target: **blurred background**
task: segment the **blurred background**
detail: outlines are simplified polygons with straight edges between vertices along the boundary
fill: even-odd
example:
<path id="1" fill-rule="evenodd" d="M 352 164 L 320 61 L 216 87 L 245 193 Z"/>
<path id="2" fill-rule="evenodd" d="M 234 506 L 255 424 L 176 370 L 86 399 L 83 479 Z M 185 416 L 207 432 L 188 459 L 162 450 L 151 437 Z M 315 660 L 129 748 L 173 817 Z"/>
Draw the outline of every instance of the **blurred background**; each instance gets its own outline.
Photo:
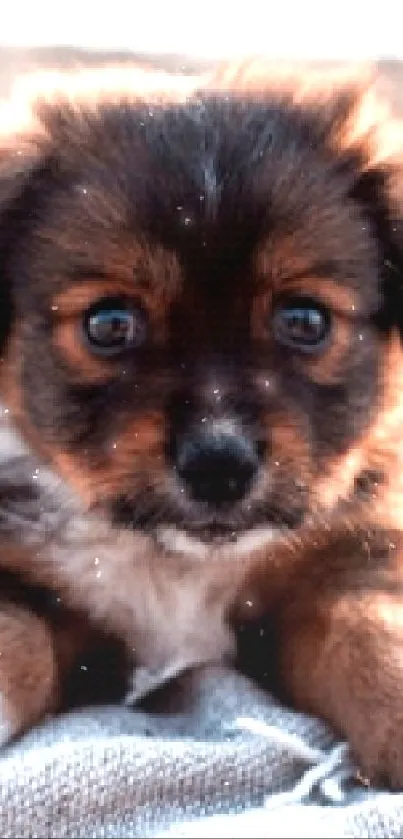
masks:
<path id="1" fill-rule="evenodd" d="M 100 0 L 68 0 L 62 3 L 40 0 L 4 0 L 0 17 L 0 95 L 4 95 L 16 74 L 38 67 L 62 67 L 134 61 L 180 72 L 194 72 L 219 59 L 252 54 L 263 54 L 272 58 L 321 62 L 369 60 L 376 61 L 386 82 L 391 85 L 391 94 L 399 100 L 403 79 L 403 0 L 295 0 L 152 0 L 113 0 L 103 5 Z"/>

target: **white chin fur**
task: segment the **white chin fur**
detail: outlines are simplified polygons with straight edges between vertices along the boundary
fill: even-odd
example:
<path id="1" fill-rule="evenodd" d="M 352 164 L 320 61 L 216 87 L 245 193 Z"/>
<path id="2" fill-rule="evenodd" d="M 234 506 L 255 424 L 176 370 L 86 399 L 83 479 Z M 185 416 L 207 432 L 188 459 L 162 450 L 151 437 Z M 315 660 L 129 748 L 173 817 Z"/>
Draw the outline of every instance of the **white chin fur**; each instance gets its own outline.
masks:
<path id="1" fill-rule="evenodd" d="M 221 560 L 227 556 L 230 560 L 237 556 L 244 556 L 257 549 L 261 549 L 280 541 L 283 536 L 283 531 L 273 526 L 255 527 L 226 541 L 222 540 L 218 543 L 207 542 L 174 527 L 160 527 L 157 532 L 157 541 L 163 549 L 171 553 L 177 553 L 198 560 L 212 560 L 217 554 Z"/>

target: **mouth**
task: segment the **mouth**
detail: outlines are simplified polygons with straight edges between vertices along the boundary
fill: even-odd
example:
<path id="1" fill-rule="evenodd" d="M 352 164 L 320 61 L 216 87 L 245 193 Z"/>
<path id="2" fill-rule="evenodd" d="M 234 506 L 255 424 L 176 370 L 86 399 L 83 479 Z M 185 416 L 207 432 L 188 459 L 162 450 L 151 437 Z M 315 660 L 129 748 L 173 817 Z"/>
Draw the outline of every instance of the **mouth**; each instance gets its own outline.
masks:
<path id="1" fill-rule="evenodd" d="M 186 514 L 167 502 L 150 496 L 147 501 L 143 495 L 141 503 L 135 503 L 132 499 L 122 496 L 113 503 L 112 519 L 115 526 L 145 533 L 158 538 L 158 533 L 165 529 L 172 529 L 205 544 L 219 545 L 237 542 L 240 538 L 263 528 L 279 532 L 284 532 L 295 529 L 301 525 L 306 511 L 301 507 L 284 509 L 279 505 L 267 502 L 263 502 L 246 505 L 231 505 L 216 507 L 198 504 L 196 510 L 187 510 Z"/>

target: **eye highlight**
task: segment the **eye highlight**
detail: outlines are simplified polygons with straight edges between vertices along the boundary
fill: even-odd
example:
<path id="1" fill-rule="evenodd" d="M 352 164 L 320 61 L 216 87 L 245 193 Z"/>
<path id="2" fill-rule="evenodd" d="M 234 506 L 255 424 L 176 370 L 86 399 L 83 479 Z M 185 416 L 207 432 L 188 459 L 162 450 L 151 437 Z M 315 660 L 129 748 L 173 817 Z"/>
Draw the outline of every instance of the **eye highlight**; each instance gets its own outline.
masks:
<path id="1" fill-rule="evenodd" d="M 83 328 L 85 339 L 92 352 L 100 355 L 109 356 L 118 355 L 129 349 L 140 347 L 147 338 L 147 314 L 140 304 L 136 304 L 128 298 L 122 297 L 115 298 L 104 298 L 96 302 L 85 312 L 83 320 Z"/>
<path id="2" fill-rule="evenodd" d="M 329 336 L 331 327 L 331 318 L 329 309 L 312 298 L 296 296 L 279 301 L 275 306 L 272 318 L 272 323 L 274 336 L 278 343 L 305 353 L 313 353 L 323 348 Z"/>

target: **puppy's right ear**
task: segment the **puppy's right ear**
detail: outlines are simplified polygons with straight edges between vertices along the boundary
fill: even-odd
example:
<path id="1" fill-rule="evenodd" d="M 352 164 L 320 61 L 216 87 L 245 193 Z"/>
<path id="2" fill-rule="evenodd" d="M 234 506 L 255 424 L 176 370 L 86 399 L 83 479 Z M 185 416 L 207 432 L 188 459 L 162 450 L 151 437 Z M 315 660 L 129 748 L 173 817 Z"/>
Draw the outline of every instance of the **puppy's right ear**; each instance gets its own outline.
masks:
<path id="1" fill-rule="evenodd" d="M 45 127 L 36 114 L 34 90 L 31 86 L 17 82 L 12 90 L 9 98 L 0 103 L 0 356 L 3 352 L 12 328 L 15 315 L 13 257 L 23 245 L 25 231 L 32 222 L 38 192 L 37 188 L 47 166 L 44 151 Z"/>

